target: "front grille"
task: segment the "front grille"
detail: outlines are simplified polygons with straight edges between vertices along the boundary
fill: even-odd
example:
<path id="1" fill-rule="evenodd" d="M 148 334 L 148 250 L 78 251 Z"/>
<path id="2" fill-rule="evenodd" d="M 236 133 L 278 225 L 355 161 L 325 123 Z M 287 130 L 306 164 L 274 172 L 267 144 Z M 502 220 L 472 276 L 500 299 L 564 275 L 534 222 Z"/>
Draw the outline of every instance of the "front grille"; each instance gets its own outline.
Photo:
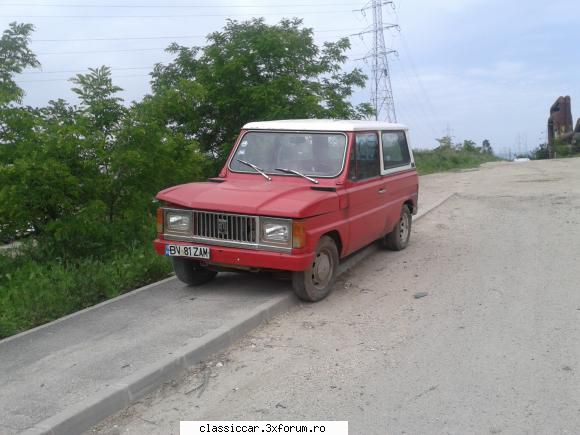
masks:
<path id="1" fill-rule="evenodd" d="M 257 228 L 258 226 L 257 217 L 251 216 L 218 213 L 198 211 L 193 211 L 193 236 L 205 239 L 219 240 L 252 244 L 257 244 Z"/>

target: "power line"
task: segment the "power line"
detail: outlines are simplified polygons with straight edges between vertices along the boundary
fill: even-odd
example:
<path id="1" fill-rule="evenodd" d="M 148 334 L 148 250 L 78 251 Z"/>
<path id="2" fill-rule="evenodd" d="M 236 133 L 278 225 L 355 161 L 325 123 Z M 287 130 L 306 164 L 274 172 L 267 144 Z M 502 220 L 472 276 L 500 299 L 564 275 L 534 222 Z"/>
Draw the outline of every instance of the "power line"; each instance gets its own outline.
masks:
<path id="1" fill-rule="evenodd" d="M 55 78 L 51 79 L 47 79 L 29 80 L 18 80 L 16 81 L 20 84 L 29 83 L 52 82 L 61 82 L 70 81 L 70 78 Z M 126 78 L 144 77 L 148 77 L 150 75 L 146 74 L 132 74 L 130 75 L 117 75 L 113 77 L 113 79 Z"/>
<path id="2" fill-rule="evenodd" d="M 128 52 L 153 51 L 164 51 L 168 47 L 159 47 L 153 48 L 150 47 L 146 48 L 139 48 L 117 49 L 93 50 L 70 51 L 56 52 L 40 52 L 35 54 L 39 56 L 50 55 L 73 55 L 84 54 L 105 53 Z M 42 74 L 65 73 L 75 73 L 83 71 L 72 70 L 70 71 L 27 71 L 22 74 Z M 132 67 L 138 69 L 151 68 L 149 67 Z M 115 69 L 128 69 L 126 68 L 112 68 Z M 348 57 L 354 57 L 352 54 Z"/>
<path id="3" fill-rule="evenodd" d="M 428 93 L 424 85 L 422 80 L 419 75 L 405 37 L 403 33 L 400 34 L 400 40 L 403 48 L 409 61 L 410 66 L 415 79 L 418 85 L 420 90 L 419 94 L 423 97 L 423 99 L 426 104 L 427 108 L 436 124 L 439 118 L 437 115 L 437 111 L 435 110 Z M 399 8 L 394 8 L 395 15 L 399 20 L 398 12 Z M 404 68 L 402 61 L 401 64 Z"/>
<path id="4" fill-rule="evenodd" d="M 58 38 L 44 39 L 33 39 L 33 42 L 74 42 L 97 41 L 149 40 L 178 39 L 205 38 L 209 35 L 183 35 L 179 36 L 149 36 L 127 37 L 80 38 L 74 38 L 62 39 Z M 48 16 L 39 15 L 35 16 L 17 16 L 19 17 L 42 18 L 98 18 L 102 17 L 115 18 L 133 18 L 187 17 L 222 16 L 231 16 L 223 14 L 199 14 L 195 15 L 173 15 L 119 16 L 115 15 L 107 16 L 87 16 L 83 15 L 75 16 L 56 16 L 52 15 Z M 41 55 L 78 54 L 108 52 L 119 52 L 142 51 L 163 50 L 163 48 L 149 48 L 136 48 L 124 49 L 80 51 L 37 53 Z M 70 81 L 70 77 L 65 78 L 56 78 L 24 80 L 16 79 L 18 83 L 65 82 Z M 65 74 L 86 73 L 86 70 L 39 71 L 32 71 L 23 74 Z M 347 32 L 359 30 L 361 28 L 343 28 L 341 29 L 333 29 L 313 30 L 313 33 Z M 113 72 L 119 71 L 153 69 L 153 66 L 145 67 L 133 67 L 111 68 Z M 145 74 L 113 75 L 113 79 L 145 77 L 150 77 L 149 73 Z M 351 10 L 327 11 L 300 13 L 303 14 L 321 14 L 351 12 Z M 262 15 L 281 15 L 279 14 L 269 14 L 259 14 Z M 85 7 L 89 7 L 91 5 L 78 5 Z M 332 6 L 340 5 L 337 3 L 333 3 Z M 292 6 L 299 6 L 295 2 Z M 0 17 L 6 17 L 6 15 L 0 15 Z M 24 4 L 18 4 L 19 7 Z"/>
<path id="5" fill-rule="evenodd" d="M 23 74 L 49 74 L 80 73 L 84 73 L 88 71 L 84 70 L 62 70 L 60 71 L 29 71 L 21 73 Z M 135 70 L 152 69 L 152 66 L 145 66 L 143 67 L 120 67 L 110 68 L 114 71 L 123 70 Z"/>
<path id="6" fill-rule="evenodd" d="M 38 39 L 32 38 L 32 42 L 72 42 L 95 41 L 108 41 L 131 40 L 148 40 L 171 39 L 205 38 L 209 35 L 206 34 L 204 35 L 192 35 L 170 36 L 153 36 L 131 37 L 107 37 L 85 38 L 76 38 L 54 39 Z M 356 28 L 343 29 L 329 29 L 317 30 L 313 29 L 313 33 L 323 33 L 342 32 L 360 30 Z"/>
<path id="7" fill-rule="evenodd" d="M 196 38 L 200 38 L 208 35 L 184 35 L 182 36 L 163 36 L 141 37 L 118 37 L 96 38 L 79 38 L 57 39 L 38 39 L 32 38 L 32 42 L 72 42 L 95 41 L 107 41 L 130 40 L 143 40 L 166 39 L 173 39 Z"/>
<path id="8" fill-rule="evenodd" d="M 426 122 L 417 122 L 417 126 L 421 126 L 422 129 L 423 124 L 430 129 L 434 137 L 438 136 L 437 130 L 432 123 L 432 119 L 429 114 L 426 110 L 424 104 L 419 103 L 421 99 L 420 94 L 416 92 L 415 85 L 414 87 L 410 80 L 411 74 L 407 70 L 404 65 L 400 60 L 397 64 L 401 66 L 402 70 L 400 75 L 403 79 L 407 85 L 408 93 L 409 93 L 411 98 L 408 98 L 409 106 L 412 107 L 414 106 L 414 102 L 418 102 L 419 112 L 415 112 L 414 108 L 412 112 L 416 115 L 416 119 L 419 120 L 424 119 Z M 398 99 L 399 105 L 402 103 L 402 99 Z"/>
<path id="9" fill-rule="evenodd" d="M 122 49 L 100 50 L 90 50 L 74 51 L 52 52 L 42 52 L 34 53 L 38 56 L 57 55 L 76 55 L 81 54 L 104 53 L 129 52 L 155 51 L 163 51 L 167 49 L 167 47 L 158 47 L 156 48 L 140 48 Z"/>
<path id="10" fill-rule="evenodd" d="M 400 39 L 407 55 L 412 72 L 418 84 L 425 101 L 428 109 L 432 114 L 434 119 L 438 118 L 435 110 L 428 93 L 425 88 L 421 79 L 418 73 L 409 48 L 406 42 L 404 35 L 400 34 L 401 38 Z"/>
<path id="11" fill-rule="evenodd" d="M 163 51 L 167 50 L 167 46 L 163 47 L 156 47 L 138 48 L 116 49 L 108 49 L 88 50 L 66 51 L 57 51 L 39 52 L 35 52 L 36 56 L 63 55 L 73 55 L 92 54 L 103 53 L 134 52 L 157 51 Z"/>
<path id="12" fill-rule="evenodd" d="M 333 14 L 352 13 L 352 11 L 346 9 L 344 10 L 330 10 L 305 12 L 301 11 L 290 12 L 286 11 L 277 13 L 241 14 L 190 14 L 168 15 L 0 15 L 0 18 L 20 19 L 39 18 L 72 19 L 112 18 L 188 18 L 211 17 L 243 17 L 268 16 L 293 15 L 324 15 Z"/>
<path id="13" fill-rule="evenodd" d="M 271 4 L 266 3 L 262 4 L 244 5 L 237 4 L 197 5 L 174 5 L 156 4 L 147 5 L 141 4 L 133 5 L 125 4 L 127 5 L 114 4 L 110 5 L 104 4 L 59 4 L 37 3 L 4 3 L 3 6 L 18 7 L 55 7 L 78 8 L 125 8 L 136 9 L 149 8 L 178 9 L 208 9 L 231 8 L 261 8 L 266 7 L 270 8 L 293 7 L 297 6 L 304 7 L 345 6 L 351 6 L 352 2 L 346 3 L 321 3 L 315 4 L 309 3 Z"/>
<path id="14" fill-rule="evenodd" d="M 45 74 L 70 74 L 87 73 L 87 68 L 82 70 L 70 70 L 48 71 L 26 71 L 20 74 L 30 74 L 34 75 Z M 143 66 L 141 67 L 112 67 L 111 70 L 114 71 L 141 70 L 147 69 L 148 70 L 152 70 L 154 66 Z M 53 79 L 25 80 L 18 80 L 19 83 L 29 83 L 49 81 L 67 81 L 71 78 L 57 78 Z M 47 54 L 74 54 L 93 53 L 90 51 L 84 51 L 80 52 L 74 52 L 52 53 Z M 146 50 L 151 50 L 148 48 L 146 49 L 138 49 L 116 50 L 111 50 L 112 52 L 121 51 Z M 143 75 L 136 76 L 116 76 L 113 78 L 122 77 L 143 77 Z M 159 50 L 163 50 L 165 48 L 159 48 Z M 92 52 L 100 52 L 99 50 Z"/>

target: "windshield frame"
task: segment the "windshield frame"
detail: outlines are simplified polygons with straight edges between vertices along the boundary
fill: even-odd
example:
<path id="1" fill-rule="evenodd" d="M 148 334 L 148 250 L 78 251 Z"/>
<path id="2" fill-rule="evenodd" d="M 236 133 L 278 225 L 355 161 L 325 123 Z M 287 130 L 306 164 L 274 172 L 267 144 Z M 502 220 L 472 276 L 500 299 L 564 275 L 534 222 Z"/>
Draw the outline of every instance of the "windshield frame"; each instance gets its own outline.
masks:
<path id="1" fill-rule="evenodd" d="M 318 134 L 341 135 L 345 137 L 345 150 L 342 157 L 342 163 L 339 172 L 334 175 L 321 175 L 306 173 L 303 174 L 316 179 L 334 179 L 342 175 L 345 169 L 347 159 L 347 155 L 349 151 L 349 135 L 344 131 L 316 130 L 284 130 L 248 129 L 250 130 L 245 130 L 238 140 L 235 147 L 232 151 L 229 159 L 227 165 L 228 170 L 233 173 L 250 174 L 261 175 L 253 170 L 243 171 L 232 169 L 231 164 L 234 159 L 241 144 L 246 135 L 250 133 L 287 133 L 310 134 Z M 277 171 L 263 171 L 269 175 L 281 176 L 297 178 L 303 178 L 297 175 L 284 173 Z"/>

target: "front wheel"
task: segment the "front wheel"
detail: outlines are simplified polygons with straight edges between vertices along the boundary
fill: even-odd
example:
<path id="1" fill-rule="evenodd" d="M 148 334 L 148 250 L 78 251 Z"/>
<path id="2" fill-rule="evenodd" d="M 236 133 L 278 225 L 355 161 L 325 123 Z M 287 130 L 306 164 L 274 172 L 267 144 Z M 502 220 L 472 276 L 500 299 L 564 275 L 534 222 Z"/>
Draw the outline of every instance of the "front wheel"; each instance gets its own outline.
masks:
<path id="1" fill-rule="evenodd" d="M 336 244 L 332 238 L 327 236 L 323 236 L 320 241 L 316 249 L 316 253 L 313 261 L 309 268 L 305 271 L 297 272 L 293 272 L 292 277 L 292 282 L 295 293 L 300 299 L 310 302 L 315 302 L 323 299 L 329 294 L 333 287 L 338 272 L 339 256 Z"/>
<path id="2" fill-rule="evenodd" d="M 189 285 L 196 286 L 203 284 L 212 280 L 217 274 L 217 272 L 208 269 L 202 266 L 199 262 L 180 257 L 172 257 L 173 268 L 178 279 L 183 282 Z"/>
<path id="3" fill-rule="evenodd" d="M 412 216 L 408 206 L 404 205 L 401 211 L 401 215 L 400 219 L 393 229 L 391 233 L 387 234 L 382 240 L 382 245 L 389 250 L 398 251 L 405 249 L 408 245 L 411 233 L 412 221 Z"/>

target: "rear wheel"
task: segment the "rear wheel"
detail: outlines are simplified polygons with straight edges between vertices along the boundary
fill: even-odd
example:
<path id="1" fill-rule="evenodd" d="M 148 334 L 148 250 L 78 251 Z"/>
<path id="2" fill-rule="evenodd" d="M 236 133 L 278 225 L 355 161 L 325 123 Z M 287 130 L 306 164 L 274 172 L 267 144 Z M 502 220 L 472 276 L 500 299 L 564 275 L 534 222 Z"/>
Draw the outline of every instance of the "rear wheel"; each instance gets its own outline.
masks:
<path id="1" fill-rule="evenodd" d="M 310 302 L 316 302 L 326 297 L 332 289 L 337 275 L 339 260 L 338 250 L 336 244 L 332 238 L 327 236 L 323 236 L 318 244 L 313 262 L 306 271 L 297 272 L 293 272 L 292 277 L 292 282 L 295 293 L 300 299 Z"/>
<path id="2" fill-rule="evenodd" d="M 400 219 L 393 229 L 393 231 L 385 236 L 382 240 L 382 245 L 389 250 L 398 251 L 405 249 L 408 245 L 411 233 L 412 221 L 412 216 L 408 206 L 404 205 L 401 211 L 401 215 Z"/>
<path id="3" fill-rule="evenodd" d="M 202 266 L 199 262 L 185 258 L 179 257 L 172 257 L 173 268 L 178 279 L 186 284 L 194 286 L 200 285 L 210 281 L 217 275 L 217 272 L 208 269 Z"/>

